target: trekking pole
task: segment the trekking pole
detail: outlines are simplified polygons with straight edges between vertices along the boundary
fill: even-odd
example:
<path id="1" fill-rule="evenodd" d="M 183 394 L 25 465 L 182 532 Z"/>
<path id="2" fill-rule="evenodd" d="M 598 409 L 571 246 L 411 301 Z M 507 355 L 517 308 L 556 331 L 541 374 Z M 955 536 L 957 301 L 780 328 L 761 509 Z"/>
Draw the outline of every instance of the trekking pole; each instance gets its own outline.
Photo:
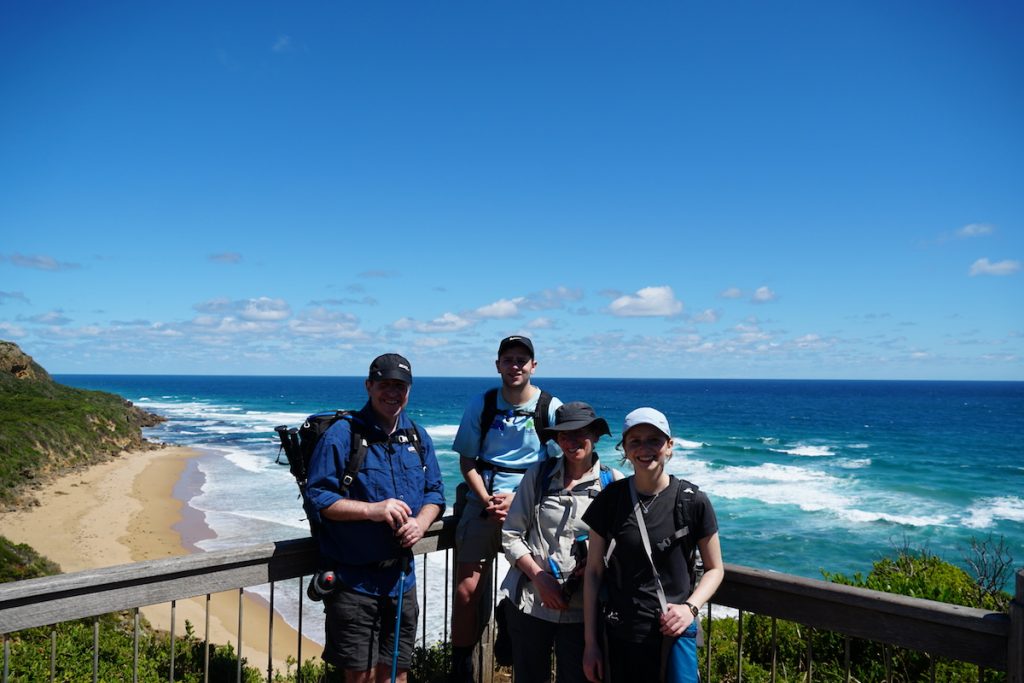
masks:
<path id="1" fill-rule="evenodd" d="M 395 631 L 394 634 L 394 647 L 391 672 L 391 683 L 396 683 L 399 652 L 399 639 L 401 622 L 403 598 L 405 590 L 405 585 L 409 563 L 409 556 L 404 556 L 402 560 L 399 584 L 399 591 L 397 603 Z"/>

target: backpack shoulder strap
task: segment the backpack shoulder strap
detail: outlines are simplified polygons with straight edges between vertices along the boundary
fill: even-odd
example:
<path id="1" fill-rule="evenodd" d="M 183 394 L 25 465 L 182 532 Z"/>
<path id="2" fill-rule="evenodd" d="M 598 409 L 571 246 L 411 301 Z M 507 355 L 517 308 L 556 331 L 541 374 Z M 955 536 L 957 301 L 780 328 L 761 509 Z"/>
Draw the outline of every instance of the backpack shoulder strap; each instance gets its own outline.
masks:
<path id="1" fill-rule="evenodd" d="M 483 451 L 485 439 L 490 427 L 498 413 L 497 406 L 497 400 L 498 388 L 494 387 L 485 392 L 480 418 L 479 431 L 480 435 L 479 437 L 478 458 Z"/>
<path id="2" fill-rule="evenodd" d="M 558 459 L 554 458 L 543 460 L 535 484 L 535 506 L 539 509 L 543 497 L 550 485 Z"/>
<path id="3" fill-rule="evenodd" d="M 600 468 L 600 475 L 601 489 L 603 490 L 614 480 L 614 476 L 610 467 L 601 463 Z"/>
<path id="4" fill-rule="evenodd" d="M 545 445 L 548 439 L 544 435 L 546 430 L 549 425 L 549 410 L 552 399 L 552 395 L 542 389 L 535 408 L 534 415 L 534 426 L 540 440 L 542 446 Z"/>
<path id="5" fill-rule="evenodd" d="M 409 443 L 413 445 L 420 459 L 422 469 L 426 469 L 423 440 L 419 432 L 419 428 L 414 421 L 411 427 L 400 429 L 397 440 L 401 443 Z"/>
<path id="6" fill-rule="evenodd" d="M 344 497 L 359 471 L 365 459 L 368 448 L 368 442 L 361 432 L 357 427 L 356 421 L 349 417 L 347 418 L 350 428 L 350 447 L 349 456 L 345 471 L 339 483 L 339 493 Z"/>
<path id="7" fill-rule="evenodd" d="M 668 550 L 670 546 L 678 541 L 682 542 L 683 550 L 691 576 L 695 568 L 697 543 L 691 532 L 690 527 L 693 522 L 693 509 L 699 487 L 686 480 L 677 479 L 677 489 L 674 510 L 675 526 L 676 530 L 673 534 L 657 543 L 656 548 L 661 552 Z"/>

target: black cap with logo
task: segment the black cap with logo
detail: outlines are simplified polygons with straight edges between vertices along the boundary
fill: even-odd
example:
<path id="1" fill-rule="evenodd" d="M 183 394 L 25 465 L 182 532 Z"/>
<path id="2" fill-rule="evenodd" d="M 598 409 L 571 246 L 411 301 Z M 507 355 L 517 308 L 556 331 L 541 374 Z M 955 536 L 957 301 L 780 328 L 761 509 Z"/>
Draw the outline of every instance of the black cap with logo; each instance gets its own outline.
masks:
<path id="1" fill-rule="evenodd" d="M 499 358 L 509 347 L 516 346 L 520 346 L 525 347 L 528 351 L 531 359 L 535 358 L 534 349 L 532 342 L 528 337 L 518 335 L 514 335 L 505 338 L 500 342 L 498 352 Z"/>
<path id="2" fill-rule="evenodd" d="M 411 385 L 413 381 L 411 366 L 408 360 L 399 354 L 389 353 L 377 357 L 370 365 L 368 379 L 372 381 L 391 379 L 399 380 L 407 383 Z"/>

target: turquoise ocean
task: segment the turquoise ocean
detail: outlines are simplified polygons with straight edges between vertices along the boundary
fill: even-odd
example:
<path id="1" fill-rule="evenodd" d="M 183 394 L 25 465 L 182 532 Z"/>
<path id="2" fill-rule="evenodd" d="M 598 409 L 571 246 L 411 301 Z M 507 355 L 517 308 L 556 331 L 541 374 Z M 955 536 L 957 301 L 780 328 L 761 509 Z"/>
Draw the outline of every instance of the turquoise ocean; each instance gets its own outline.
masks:
<path id="1" fill-rule="evenodd" d="M 1024 382 L 729 380 L 651 380 L 538 378 L 537 384 L 565 401 L 586 400 L 611 424 L 613 435 L 597 444 L 602 459 L 618 467 L 620 455 L 615 449 L 624 415 L 637 406 L 654 406 L 668 415 L 676 445 L 668 470 L 699 485 L 710 496 L 718 515 L 725 561 L 819 579 L 822 571 L 866 574 L 874 561 L 905 545 L 928 550 L 962 567 L 971 539 L 1004 538 L 1018 568 L 1024 564 Z M 360 408 L 366 400 L 362 377 L 314 377 L 56 375 L 56 380 L 73 386 L 115 392 L 168 420 L 145 434 L 150 439 L 202 449 L 203 455 L 193 460 L 175 494 L 188 504 L 184 532 L 191 547 L 212 550 L 309 535 L 295 486 L 286 466 L 279 465 L 275 425 L 298 426 L 309 413 L 338 408 Z M 496 384 L 496 378 L 416 378 L 407 412 L 432 435 L 450 499 L 459 478 L 457 458 L 451 447 L 464 406 L 472 396 Z M 279 593 L 274 600 L 289 621 L 294 621 L 298 606 Z M 432 617 L 427 642 L 442 636 L 442 619 Z"/>

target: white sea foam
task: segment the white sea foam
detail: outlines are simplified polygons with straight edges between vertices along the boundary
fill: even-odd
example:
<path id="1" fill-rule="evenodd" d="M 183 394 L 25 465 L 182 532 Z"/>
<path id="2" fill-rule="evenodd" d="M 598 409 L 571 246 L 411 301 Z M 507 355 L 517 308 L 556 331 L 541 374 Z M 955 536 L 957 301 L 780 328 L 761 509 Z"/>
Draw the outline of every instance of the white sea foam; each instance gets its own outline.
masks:
<path id="1" fill-rule="evenodd" d="M 846 448 L 851 449 L 865 449 L 870 448 L 870 444 L 864 443 L 855 443 L 846 445 Z"/>
<path id="2" fill-rule="evenodd" d="M 698 441 L 694 441 L 673 437 L 673 450 L 681 451 L 694 450 L 700 449 L 707 445 L 707 444 Z"/>
<path id="3" fill-rule="evenodd" d="M 753 499 L 772 505 L 795 505 L 806 511 L 839 510 L 850 506 L 856 501 L 842 491 L 844 485 L 842 481 L 825 473 L 800 467 L 768 463 L 752 467 L 734 467 L 712 468 L 703 463 L 688 461 L 670 461 L 669 471 L 694 481 L 705 490 L 717 497 L 733 499 Z"/>
<path id="4" fill-rule="evenodd" d="M 984 529 L 993 526 L 997 520 L 1005 520 L 1017 522 L 1024 522 L 1024 499 L 1014 496 L 1004 496 L 1006 497 L 986 498 L 978 499 L 969 507 L 962 523 L 969 528 Z"/>
<path id="5" fill-rule="evenodd" d="M 267 470 L 273 468 L 278 468 L 274 461 L 269 459 L 265 456 L 257 454 L 251 451 L 232 448 L 224 448 L 225 453 L 225 458 L 240 469 L 257 474 L 261 474 Z"/>
<path id="6" fill-rule="evenodd" d="M 440 439 L 445 440 L 454 439 L 455 436 L 458 430 L 459 425 L 437 425 L 427 426 L 426 429 L 432 439 Z"/>
<path id="7" fill-rule="evenodd" d="M 844 469 L 860 469 L 870 467 L 872 463 L 871 458 L 862 458 L 860 459 L 846 459 L 836 462 L 835 465 Z"/>
<path id="8" fill-rule="evenodd" d="M 904 515 L 855 509 L 838 510 L 840 518 L 859 523 L 884 522 L 915 527 L 938 526 L 945 525 L 950 518 L 946 515 L 937 514 L 929 516 L 915 515 Z"/>
<path id="9" fill-rule="evenodd" d="M 808 445 L 799 443 L 790 448 L 777 449 L 773 448 L 769 450 L 790 455 L 802 457 L 822 457 L 835 455 L 829 446 L 822 446 Z"/>
<path id="10" fill-rule="evenodd" d="M 759 441 L 763 444 L 767 446 L 773 445 L 777 445 L 779 442 L 778 438 L 774 437 L 759 437 Z"/>

